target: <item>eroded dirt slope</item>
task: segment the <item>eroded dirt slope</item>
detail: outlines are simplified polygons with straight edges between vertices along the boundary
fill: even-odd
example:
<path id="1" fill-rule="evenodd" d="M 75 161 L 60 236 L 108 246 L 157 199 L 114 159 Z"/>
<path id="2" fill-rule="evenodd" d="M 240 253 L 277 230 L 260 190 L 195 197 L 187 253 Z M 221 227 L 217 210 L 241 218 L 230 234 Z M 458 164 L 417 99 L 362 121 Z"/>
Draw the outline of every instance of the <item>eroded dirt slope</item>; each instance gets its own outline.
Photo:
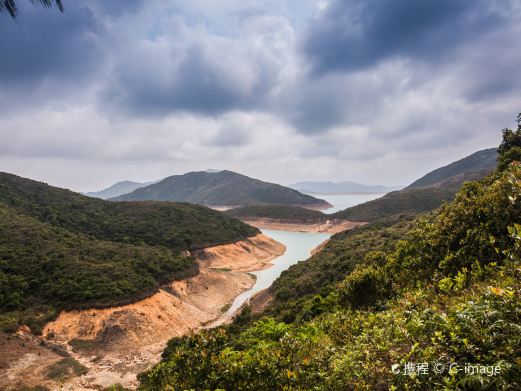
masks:
<path id="1" fill-rule="evenodd" d="M 0 371 L 11 374 L 8 381 L 0 381 L 0 389 L 16 389 L 22 384 L 28 386 L 44 385 L 51 389 L 76 390 L 89 390 L 100 389 L 116 383 L 132 388 L 137 385 L 136 375 L 158 360 L 166 343 L 170 338 L 196 331 L 219 317 L 240 293 L 252 287 L 255 281 L 248 272 L 259 270 L 268 266 L 271 260 L 284 253 L 286 247 L 260 233 L 254 237 L 236 243 L 199 250 L 193 254 L 200 264 L 200 273 L 189 279 L 171 283 L 150 297 L 132 304 L 112 308 L 62 312 L 57 319 L 46 326 L 42 338 L 38 341 L 63 347 L 63 352 L 76 362 L 57 379 L 49 379 L 47 367 L 61 360 L 49 347 L 39 345 L 35 340 L 29 351 L 22 350 L 3 361 Z M 38 371 L 25 371 L 29 362 Z"/>

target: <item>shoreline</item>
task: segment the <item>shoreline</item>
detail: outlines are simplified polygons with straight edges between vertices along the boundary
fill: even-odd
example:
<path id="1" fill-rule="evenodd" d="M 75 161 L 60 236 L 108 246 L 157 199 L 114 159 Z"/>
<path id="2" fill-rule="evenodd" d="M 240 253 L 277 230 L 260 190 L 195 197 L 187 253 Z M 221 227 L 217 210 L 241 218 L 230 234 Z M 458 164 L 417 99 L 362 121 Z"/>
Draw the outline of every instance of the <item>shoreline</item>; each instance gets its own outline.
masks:
<path id="1" fill-rule="evenodd" d="M 311 210 L 322 211 L 330 209 L 334 207 L 334 205 L 333 205 L 328 202 L 324 200 L 326 202 L 324 203 L 309 205 L 286 205 L 288 206 L 292 206 L 299 207 Z M 204 206 L 214 210 L 224 212 L 228 210 L 239 208 L 245 206 L 251 206 L 249 205 L 202 205 Z"/>
<path id="2" fill-rule="evenodd" d="M 348 230 L 367 224 L 367 222 L 354 222 L 347 220 L 329 220 L 313 223 L 306 223 L 296 222 L 285 219 L 261 218 L 250 219 L 246 218 L 240 220 L 259 229 L 267 229 L 280 230 L 294 232 L 310 232 L 335 234 L 343 231 Z"/>
<path id="3" fill-rule="evenodd" d="M 322 233 L 314 232 L 310 234 L 321 234 L 321 241 L 315 241 L 314 247 L 308 247 L 305 253 L 296 254 L 293 246 L 288 245 L 287 254 L 289 254 L 289 259 L 285 258 L 280 260 L 278 258 L 272 261 L 273 266 L 276 270 L 275 274 L 268 279 L 269 283 L 261 277 L 262 282 L 260 286 L 256 284 L 249 290 L 239 296 L 241 299 L 238 304 L 234 304 L 232 308 L 215 321 L 210 324 L 208 328 L 218 327 L 218 326 L 231 323 L 236 316 L 246 307 L 258 301 L 258 295 L 267 296 L 273 282 L 283 272 L 300 260 L 309 258 L 322 249 L 329 241 L 331 235 Z M 275 239 L 283 241 L 275 235 L 275 230 L 272 234 Z M 299 232 L 299 234 L 307 234 L 304 232 Z M 288 234 L 291 231 L 283 231 Z M 264 273 L 261 271 L 259 277 Z M 287 257 L 285 253 L 282 257 Z"/>

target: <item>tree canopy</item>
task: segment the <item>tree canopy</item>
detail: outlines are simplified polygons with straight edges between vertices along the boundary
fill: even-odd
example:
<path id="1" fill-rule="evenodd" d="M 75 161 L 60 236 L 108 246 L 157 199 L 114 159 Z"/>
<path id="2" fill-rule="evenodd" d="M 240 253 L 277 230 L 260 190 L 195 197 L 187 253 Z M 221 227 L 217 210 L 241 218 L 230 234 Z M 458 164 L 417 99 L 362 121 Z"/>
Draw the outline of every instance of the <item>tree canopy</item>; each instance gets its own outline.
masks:
<path id="1" fill-rule="evenodd" d="M 498 169 L 502 171 L 507 168 L 509 164 L 513 161 L 521 161 L 521 113 L 519 113 L 516 120 L 518 124 L 516 131 L 507 128 L 503 130 L 503 139 L 498 149 L 499 156 L 498 159 Z"/>

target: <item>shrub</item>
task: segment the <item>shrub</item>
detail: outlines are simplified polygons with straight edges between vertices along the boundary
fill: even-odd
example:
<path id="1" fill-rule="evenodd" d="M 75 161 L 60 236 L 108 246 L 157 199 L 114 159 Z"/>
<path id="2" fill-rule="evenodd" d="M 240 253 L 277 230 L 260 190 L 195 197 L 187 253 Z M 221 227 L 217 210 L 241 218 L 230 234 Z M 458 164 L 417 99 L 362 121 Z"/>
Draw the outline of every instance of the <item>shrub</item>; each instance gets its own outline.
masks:
<path id="1" fill-rule="evenodd" d="M 356 268 L 339 286 L 339 301 L 341 305 L 357 309 L 361 308 L 378 307 L 384 301 L 388 299 L 391 293 L 390 283 L 382 268 L 374 266 L 362 266 Z"/>

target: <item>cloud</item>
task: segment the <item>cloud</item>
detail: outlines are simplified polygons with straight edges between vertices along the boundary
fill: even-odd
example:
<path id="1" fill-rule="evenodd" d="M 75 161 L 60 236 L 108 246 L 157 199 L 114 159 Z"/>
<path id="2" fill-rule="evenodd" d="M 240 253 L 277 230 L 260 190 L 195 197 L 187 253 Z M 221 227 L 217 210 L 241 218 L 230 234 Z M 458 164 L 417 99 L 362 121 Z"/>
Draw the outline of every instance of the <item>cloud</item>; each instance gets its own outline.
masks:
<path id="1" fill-rule="evenodd" d="M 13 114 L 24 115 L 30 110 L 43 107 L 76 105 L 91 98 L 87 96 L 95 86 L 107 63 L 105 42 L 102 37 L 106 34 L 105 26 L 97 19 L 91 9 L 80 4 L 69 5 L 63 15 L 55 9 L 47 9 L 20 2 L 20 13 L 16 20 L 11 20 L 6 14 L 0 14 L 0 50 L 2 57 L 0 64 L 0 111 L 1 115 Z"/>
<path id="2" fill-rule="evenodd" d="M 145 0 L 112 0 L 108 1 L 104 0 L 91 0 L 91 6 L 103 15 L 106 15 L 112 18 L 119 19 L 123 17 L 128 16 L 128 14 L 135 14 L 139 12 L 145 4 Z"/>
<path id="3" fill-rule="evenodd" d="M 22 84 L 26 86 L 46 80 L 65 81 L 77 80 L 86 74 L 93 74 L 96 70 L 96 65 L 102 54 L 99 38 L 102 33 L 103 27 L 95 18 L 90 9 L 86 7 L 68 7 L 66 17 L 52 9 L 48 10 L 35 7 L 25 7 L 16 21 L 9 20 L 6 15 L 1 14 L 2 22 L 0 26 L 2 61 L 0 61 L 0 85 L 6 86 Z"/>
<path id="4" fill-rule="evenodd" d="M 349 73 L 329 73 L 316 78 L 305 75 L 300 75 L 300 79 L 287 90 L 284 100 L 285 105 L 280 106 L 280 115 L 286 117 L 298 131 L 304 134 L 314 135 L 328 132 L 332 128 L 342 125 L 346 127 L 363 124 L 373 119 L 385 102 L 408 88 L 412 88 L 417 81 L 411 81 L 409 74 L 410 70 L 407 64 L 398 61 L 385 63 L 372 70 Z"/>
<path id="5" fill-rule="evenodd" d="M 485 1 L 475 0 L 440 0 L 436 1 L 426 0 L 333 0 L 331 4 L 311 23 L 303 44 L 303 51 L 310 61 L 315 72 L 319 73 L 344 70 L 351 71 L 373 66 L 389 58 L 406 58 L 437 62 L 461 43 L 478 37 L 502 22 L 502 16 L 490 8 Z"/>
<path id="6" fill-rule="evenodd" d="M 498 145 L 500 128 L 510 125 L 519 108 L 521 46 L 518 2 L 448 1 L 332 0 L 328 2 L 311 0 L 210 1 L 96 1 L 67 3 L 64 14 L 25 5 L 16 23 L 2 15 L 0 48 L 5 55 L 0 63 L 0 168 L 81 190 L 91 190 L 121 179 L 147 180 L 210 167 L 235 170 L 255 177 L 285 183 L 308 179 L 345 180 L 390 184 L 410 182 L 428 171 L 479 149 Z"/>
<path id="7" fill-rule="evenodd" d="M 237 36 L 225 36 L 212 33 L 203 25 L 189 26 L 182 17 L 175 15 L 168 20 L 163 32 L 152 39 L 140 39 L 117 60 L 110 77 L 110 81 L 103 93 L 103 101 L 105 106 L 131 114 L 161 116 L 176 112 L 195 112 L 207 115 L 214 115 L 238 109 L 251 109 L 263 104 L 264 99 L 277 88 L 288 65 L 285 59 L 291 50 L 292 28 L 284 18 L 266 15 L 249 17 L 243 21 Z"/>

